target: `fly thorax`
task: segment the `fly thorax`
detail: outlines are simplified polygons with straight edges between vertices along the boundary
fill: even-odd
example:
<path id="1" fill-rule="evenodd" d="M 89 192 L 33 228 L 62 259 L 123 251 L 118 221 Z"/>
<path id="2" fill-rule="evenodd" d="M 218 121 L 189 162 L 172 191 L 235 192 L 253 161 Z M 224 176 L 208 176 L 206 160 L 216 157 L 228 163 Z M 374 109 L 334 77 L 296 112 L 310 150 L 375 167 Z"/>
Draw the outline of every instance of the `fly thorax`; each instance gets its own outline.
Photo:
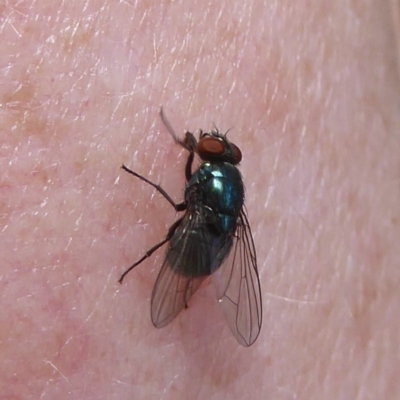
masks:
<path id="1" fill-rule="evenodd" d="M 185 193 L 185 198 L 188 204 L 196 204 L 196 206 L 207 208 L 206 215 L 211 210 L 216 221 L 216 228 L 224 233 L 233 232 L 236 226 L 238 217 L 244 201 L 244 189 L 242 179 L 239 170 L 233 164 L 218 162 L 220 163 L 204 162 L 192 176 L 187 185 Z"/>

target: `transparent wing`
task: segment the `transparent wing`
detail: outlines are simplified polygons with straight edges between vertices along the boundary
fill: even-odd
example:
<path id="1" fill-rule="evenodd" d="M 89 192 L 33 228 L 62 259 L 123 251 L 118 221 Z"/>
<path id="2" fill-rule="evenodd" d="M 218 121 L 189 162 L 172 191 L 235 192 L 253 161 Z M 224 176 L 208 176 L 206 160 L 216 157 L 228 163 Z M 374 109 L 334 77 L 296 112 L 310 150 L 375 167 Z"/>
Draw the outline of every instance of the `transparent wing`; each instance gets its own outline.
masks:
<path id="1" fill-rule="evenodd" d="M 259 277 L 257 267 L 256 253 L 248 220 L 244 209 L 242 209 L 233 243 L 231 252 L 227 258 L 223 263 L 212 275 L 212 279 L 217 291 L 217 297 L 222 307 L 225 317 L 232 332 L 240 344 L 244 346 L 249 346 L 254 343 L 258 336 L 261 328 L 262 320 L 262 303 Z"/>
<path id="2" fill-rule="evenodd" d="M 210 274 L 210 244 L 211 238 L 202 220 L 202 216 L 199 214 L 187 212 L 176 229 L 169 243 L 164 262 L 158 276 L 153 290 L 151 302 L 151 316 L 154 326 L 159 328 L 164 326 L 171 322 L 187 304 L 189 300 L 198 288 L 203 280 Z"/>

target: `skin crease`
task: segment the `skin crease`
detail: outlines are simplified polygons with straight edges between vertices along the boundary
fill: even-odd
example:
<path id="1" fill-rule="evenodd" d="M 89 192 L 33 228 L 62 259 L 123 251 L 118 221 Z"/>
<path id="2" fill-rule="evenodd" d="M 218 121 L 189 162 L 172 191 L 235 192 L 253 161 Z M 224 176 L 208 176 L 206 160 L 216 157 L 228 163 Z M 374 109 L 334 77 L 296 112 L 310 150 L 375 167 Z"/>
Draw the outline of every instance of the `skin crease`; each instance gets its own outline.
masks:
<path id="1" fill-rule="evenodd" d="M 395 33 L 399 26 L 395 10 L 385 2 L 314 0 L 308 3 L 287 1 L 207 2 L 172 1 L 110 2 L 92 1 L 8 2 L 1 7 L 1 137 L 0 234 L 1 258 L 0 385 L 4 399 L 245 399 L 397 399 L 399 395 L 399 233 L 400 114 L 399 77 Z M 185 151 L 174 145 L 158 115 L 160 104 L 177 132 L 212 128 L 214 122 L 222 132 L 232 127 L 228 137 L 243 150 L 242 171 L 246 186 L 246 202 L 257 251 L 263 295 L 263 328 L 257 342 L 247 349 L 237 345 L 223 318 L 208 281 L 173 323 L 159 331 L 152 326 L 149 315 L 151 291 L 164 255 L 162 250 L 131 272 L 121 286 L 116 282 L 123 271 L 163 237 L 177 216 L 168 203 L 150 187 L 119 169 L 122 163 L 163 186 L 178 203 L 183 196 Z"/>

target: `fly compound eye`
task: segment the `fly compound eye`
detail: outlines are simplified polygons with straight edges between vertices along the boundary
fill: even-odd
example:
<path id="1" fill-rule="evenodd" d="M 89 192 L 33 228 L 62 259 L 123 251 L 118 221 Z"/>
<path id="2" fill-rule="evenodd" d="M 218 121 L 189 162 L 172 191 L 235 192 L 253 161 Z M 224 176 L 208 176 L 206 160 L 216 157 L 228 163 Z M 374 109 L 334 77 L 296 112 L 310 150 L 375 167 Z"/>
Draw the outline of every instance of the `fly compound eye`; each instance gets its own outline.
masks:
<path id="1" fill-rule="evenodd" d="M 198 142 L 197 147 L 197 151 L 200 157 L 204 160 L 211 160 L 216 159 L 224 155 L 226 149 L 224 144 L 222 140 L 212 137 L 205 137 Z"/>
<path id="2" fill-rule="evenodd" d="M 235 164 L 239 164 L 242 159 L 242 154 L 240 149 L 235 144 L 231 143 L 230 144 L 233 153 L 233 157 L 235 161 L 234 165 Z"/>

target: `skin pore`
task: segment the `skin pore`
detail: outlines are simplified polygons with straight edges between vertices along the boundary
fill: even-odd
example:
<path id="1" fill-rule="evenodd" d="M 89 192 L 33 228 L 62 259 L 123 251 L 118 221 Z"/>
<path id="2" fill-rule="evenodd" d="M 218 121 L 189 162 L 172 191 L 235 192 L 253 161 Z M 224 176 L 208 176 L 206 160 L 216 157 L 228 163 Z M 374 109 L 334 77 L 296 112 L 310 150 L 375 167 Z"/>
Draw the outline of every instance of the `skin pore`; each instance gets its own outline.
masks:
<path id="1" fill-rule="evenodd" d="M 0 252 L 1 256 L 0 387 L 6 399 L 245 399 L 394 399 L 399 397 L 399 275 L 400 109 L 398 51 L 399 11 L 394 2 L 313 0 L 309 2 L 275 1 L 88 1 L 6 2 L 1 8 L 0 114 L 1 118 Z M 207 280 L 175 321 L 160 331 L 152 326 L 149 314 L 151 291 L 163 258 L 162 249 L 129 274 L 121 286 L 117 282 L 122 272 L 165 236 L 169 227 L 179 216 L 155 190 L 120 169 L 121 163 L 161 185 L 177 203 L 183 199 L 185 152 L 174 144 L 158 116 L 160 104 L 177 132 L 213 129 L 214 123 L 239 147 L 244 155 L 240 167 L 246 186 L 246 204 L 256 246 L 263 296 L 263 327 L 257 342 L 251 348 L 240 347 L 232 336 L 215 299 L 213 288 Z"/>

